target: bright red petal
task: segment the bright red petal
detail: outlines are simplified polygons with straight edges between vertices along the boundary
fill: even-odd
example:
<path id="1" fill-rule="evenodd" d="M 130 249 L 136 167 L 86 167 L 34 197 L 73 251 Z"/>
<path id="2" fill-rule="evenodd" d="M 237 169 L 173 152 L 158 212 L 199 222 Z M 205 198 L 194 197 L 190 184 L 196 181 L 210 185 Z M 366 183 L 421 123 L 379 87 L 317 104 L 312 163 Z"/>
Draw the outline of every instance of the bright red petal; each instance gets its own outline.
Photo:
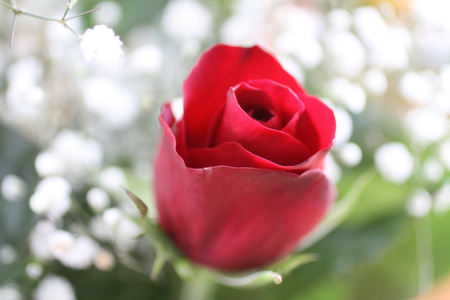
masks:
<path id="1" fill-rule="evenodd" d="M 183 160 L 176 151 L 176 141 L 171 129 L 174 120 L 163 113 L 160 117 L 163 133 L 155 164 L 155 190 L 161 225 L 185 254 L 196 262 L 220 269 L 229 270 L 242 270 L 262 266 L 292 251 L 300 239 L 316 226 L 331 204 L 335 196 L 335 189 L 320 170 L 309 170 L 300 175 L 278 171 L 249 168 L 240 168 L 221 166 L 196 169 L 186 167 Z"/>
<path id="2" fill-rule="evenodd" d="M 186 80 L 183 87 L 184 109 L 187 137 L 187 147 L 191 148 L 206 147 L 208 131 L 208 125 L 210 124 L 215 113 L 221 105 L 225 102 L 228 89 L 242 82 L 246 82 L 250 80 L 267 79 L 289 87 L 297 94 L 303 94 L 303 90 L 297 82 L 290 74 L 286 72 L 275 58 L 257 46 L 249 48 L 234 47 L 225 45 L 217 45 L 204 53 Z"/>

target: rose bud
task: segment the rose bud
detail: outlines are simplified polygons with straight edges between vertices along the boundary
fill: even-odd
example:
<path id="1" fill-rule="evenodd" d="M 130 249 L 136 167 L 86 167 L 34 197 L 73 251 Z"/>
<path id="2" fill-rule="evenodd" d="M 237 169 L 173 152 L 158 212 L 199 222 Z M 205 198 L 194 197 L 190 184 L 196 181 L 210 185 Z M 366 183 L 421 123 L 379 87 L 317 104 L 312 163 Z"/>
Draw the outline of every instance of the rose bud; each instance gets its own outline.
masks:
<path id="1" fill-rule="evenodd" d="M 303 238 L 317 226 L 333 202 L 336 194 L 334 187 L 323 173 L 324 158 L 332 146 L 336 128 L 333 111 L 316 98 L 308 95 L 292 76 L 286 72 L 275 58 L 257 46 L 247 48 L 217 45 L 203 54 L 185 82 L 183 88 L 184 113 L 180 120 L 176 120 L 169 104 L 165 104 L 160 115 L 162 133 L 155 161 L 155 179 L 154 184 L 160 225 L 185 255 L 195 262 L 221 270 L 237 271 L 260 267 L 276 260 L 294 251 Z"/>

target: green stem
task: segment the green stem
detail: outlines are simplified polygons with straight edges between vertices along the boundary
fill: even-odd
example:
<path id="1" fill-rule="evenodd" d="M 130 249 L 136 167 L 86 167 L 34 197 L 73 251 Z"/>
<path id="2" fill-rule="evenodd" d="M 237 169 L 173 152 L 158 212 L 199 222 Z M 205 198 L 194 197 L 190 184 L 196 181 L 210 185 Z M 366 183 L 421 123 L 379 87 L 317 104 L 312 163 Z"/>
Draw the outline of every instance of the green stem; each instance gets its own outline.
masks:
<path id="1" fill-rule="evenodd" d="M 93 9 L 92 9 L 88 11 L 86 11 L 82 13 L 78 14 L 66 19 L 63 20 L 68 21 L 82 16 L 96 11 L 101 9 L 101 7 Z"/>
<path id="2" fill-rule="evenodd" d="M 66 10 L 61 20 L 62 21 L 64 21 L 70 9 L 70 7 L 69 5 L 66 9 Z"/>
<path id="3" fill-rule="evenodd" d="M 79 40 L 82 39 L 82 36 L 78 35 L 72 28 L 65 23 L 63 23 L 63 26 L 71 31 L 74 35 L 76 35 Z"/>
<path id="4" fill-rule="evenodd" d="M 0 4 L 1 4 L 6 7 L 14 11 L 14 7 L 0 0 Z"/>
<path id="5" fill-rule="evenodd" d="M 190 280 L 186 280 L 184 281 L 180 296 L 180 300 L 214 300 L 214 293 L 216 288 L 216 284 L 211 275 L 208 271 L 199 269 L 195 276 Z"/>
<path id="6" fill-rule="evenodd" d="M 12 49 L 14 42 L 14 36 L 17 20 L 17 16 L 18 15 L 14 14 L 12 26 L 11 33 L 10 42 L 9 46 L 11 50 Z"/>
<path id="7" fill-rule="evenodd" d="M 416 220 L 415 219 L 416 239 L 417 254 L 419 266 L 419 292 L 423 292 L 433 286 L 434 282 L 434 269 L 433 248 L 431 222 L 428 215 Z"/>

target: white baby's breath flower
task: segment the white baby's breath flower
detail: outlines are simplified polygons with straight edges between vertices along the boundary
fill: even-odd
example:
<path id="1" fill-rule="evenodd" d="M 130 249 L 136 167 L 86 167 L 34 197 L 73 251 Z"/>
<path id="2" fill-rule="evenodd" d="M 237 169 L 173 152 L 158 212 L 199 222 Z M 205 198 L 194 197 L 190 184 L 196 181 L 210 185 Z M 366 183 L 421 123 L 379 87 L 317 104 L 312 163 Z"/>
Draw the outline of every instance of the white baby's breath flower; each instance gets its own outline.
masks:
<path id="1" fill-rule="evenodd" d="M 211 24 L 212 26 L 213 17 L 210 11 L 198 1 L 192 0 L 177 0 L 175 1 L 170 1 L 163 11 L 161 23 L 162 30 L 169 35 L 179 40 L 200 39 L 200 40 L 206 38 L 210 32 Z"/>
<path id="2" fill-rule="evenodd" d="M 43 272 L 43 268 L 41 264 L 33 262 L 27 264 L 26 269 L 27 276 L 31 279 L 35 279 L 39 278 L 42 274 Z"/>
<path id="3" fill-rule="evenodd" d="M 19 291 L 17 286 L 12 284 L 8 284 L 0 286 L 0 299 L 5 300 L 21 300 L 23 299 L 22 296 Z"/>
<path id="4" fill-rule="evenodd" d="M 75 300 L 76 298 L 75 293 L 72 286 L 68 280 L 64 278 L 53 275 L 49 275 L 43 279 L 39 284 L 34 292 L 33 299 L 36 300 Z"/>
<path id="5" fill-rule="evenodd" d="M 424 217 L 430 212 L 432 204 L 432 198 L 430 194 L 425 189 L 421 188 L 417 188 L 406 204 L 406 207 L 407 211 L 411 216 L 416 217 Z"/>
<path id="6" fill-rule="evenodd" d="M 12 246 L 8 244 L 5 244 L 0 247 L 0 263 L 3 264 L 11 264 L 15 261 L 17 256 L 17 252 L 15 248 Z"/>
<path id="7" fill-rule="evenodd" d="M 54 232 L 49 241 L 51 254 L 66 266 L 75 269 L 86 269 L 92 264 L 98 250 L 98 246 L 96 242 L 87 236 L 82 236 L 76 237 L 64 230 L 59 230 Z"/>
<path id="8" fill-rule="evenodd" d="M 109 196 L 105 190 L 96 187 L 89 190 L 86 196 L 87 201 L 90 206 L 94 211 L 98 213 L 102 212 L 109 206 L 110 202 Z"/>
<path id="9" fill-rule="evenodd" d="M 1 193 L 5 199 L 6 200 L 11 202 L 20 201 L 24 196 L 27 187 L 25 182 L 19 177 L 13 174 L 7 174 L 2 180 L 0 186 Z"/>
<path id="10" fill-rule="evenodd" d="M 52 235 L 56 230 L 55 225 L 51 221 L 47 220 L 40 220 L 30 232 L 29 241 L 30 246 L 32 254 L 37 258 L 41 260 L 47 260 L 52 258 L 52 255 L 50 251 L 50 239 Z"/>
<path id="11" fill-rule="evenodd" d="M 106 64 L 117 62 L 119 56 L 123 54 L 123 51 L 121 47 L 123 43 L 120 39 L 120 37 L 115 35 L 113 29 L 109 28 L 105 25 L 97 25 L 92 29 L 87 29 L 84 34 L 81 41 L 80 46 L 82 50 L 84 58 L 89 62 L 93 62 L 93 61 Z"/>
<path id="12" fill-rule="evenodd" d="M 46 151 L 40 153 L 35 160 L 35 169 L 41 177 L 56 175 L 63 175 L 71 180 L 82 178 L 94 172 L 100 167 L 103 156 L 103 151 L 102 147 L 98 141 L 91 138 L 84 137 L 82 134 L 69 130 L 63 130 L 55 137 L 50 146 Z"/>
<path id="13" fill-rule="evenodd" d="M 343 144 L 348 141 L 351 137 L 353 130 L 353 124 L 352 119 L 349 113 L 344 109 L 338 107 L 334 107 L 333 110 L 335 115 L 336 121 L 336 136 L 334 142 L 336 146 Z"/>
<path id="14" fill-rule="evenodd" d="M 444 213 L 448 212 L 450 208 L 450 182 L 445 182 L 436 192 L 434 195 L 434 206 L 433 208 L 434 212 L 443 214 Z"/>
<path id="15" fill-rule="evenodd" d="M 349 167 L 353 167 L 359 164 L 362 158 L 362 150 L 357 144 L 349 142 L 350 143 L 346 143 L 341 146 L 337 148 L 337 157 L 342 164 Z"/>
<path id="16" fill-rule="evenodd" d="M 340 179 L 342 175 L 342 171 L 340 167 L 336 162 L 332 156 L 331 154 L 327 156 L 325 160 L 325 167 L 324 171 L 326 175 L 330 178 L 331 181 L 335 183 L 339 182 Z"/>
<path id="17" fill-rule="evenodd" d="M 391 142 L 383 145 L 376 150 L 374 160 L 375 158 L 375 165 L 382 176 L 389 181 L 397 184 L 401 184 L 405 182 L 412 174 L 414 166 L 414 158 L 404 144 L 397 142 Z"/>
<path id="18" fill-rule="evenodd" d="M 48 177 L 39 182 L 34 193 L 31 197 L 29 203 L 31 209 L 35 214 L 44 215 L 54 218 L 60 218 L 70 209 L 71 203 L 70 192 L 71 194 L 71 186 L 63 177 Z"/>

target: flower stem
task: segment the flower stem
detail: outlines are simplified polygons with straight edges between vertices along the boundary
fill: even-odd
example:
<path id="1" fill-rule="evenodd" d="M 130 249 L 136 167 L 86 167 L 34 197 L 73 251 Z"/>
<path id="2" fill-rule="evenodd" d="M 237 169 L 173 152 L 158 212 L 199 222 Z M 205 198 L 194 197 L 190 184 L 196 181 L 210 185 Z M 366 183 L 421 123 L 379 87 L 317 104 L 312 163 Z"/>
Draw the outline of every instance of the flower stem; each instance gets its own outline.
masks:
<path id="1" fill-rule="evenodd" d="M 415 220 L 416 240 L 417 254 L 419 265 L 419 292 L 422 293 L 434 285 L 434 271 L 433 246 L 432 237 L 431 222 L 428 215 L 422 218 L 418 218 Z"/>
<path id="2" fill-rule="evenodd" d="M 97 11 L 101 9 L 101 7 L 97 7 L 99 8 L 92 9 L 88 11 L 86 11 L 82 13 L 78 14 L 68 18 L 63 19 L 66 21 L 67 21 L 77 18 L 90 13 Z"/>
<path id="3" fill-rule="evenodd" d="M 191 299 L 200 300 L 210 300 L 214 299 L 214 295 L 216 284 L 210 273 L 206 270 L 199 269 L 198 272 L 192 279 L 184 281 L 180 296 L 180 300 L 193 300 Z"/>

